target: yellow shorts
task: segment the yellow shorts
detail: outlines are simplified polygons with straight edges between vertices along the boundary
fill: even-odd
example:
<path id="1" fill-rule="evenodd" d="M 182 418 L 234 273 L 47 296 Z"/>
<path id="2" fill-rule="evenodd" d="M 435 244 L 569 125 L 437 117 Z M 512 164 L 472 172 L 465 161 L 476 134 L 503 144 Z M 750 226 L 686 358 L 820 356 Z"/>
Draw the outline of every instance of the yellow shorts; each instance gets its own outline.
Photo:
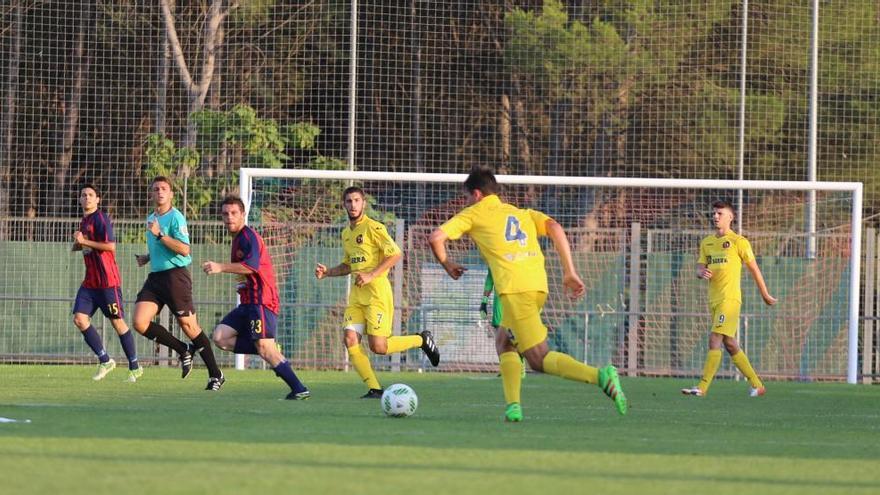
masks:
<path id="1" fill-rule="evenodd" d="M 514 344 L 520 353 L 524 352 L 546 340 L 547 336 L 547 328 L 541 320 L 541 311 L 546 300 L 548 293 L 536 291 L 500 295 L 502 310 L 502 326 L 508 329 Z"/>
<path id="2" fill-rule="evenodd" d="M 710 304 L 710 310 L 712 314 L 712 327 L 711 332 L 721 334 L 732 337 L 736 337 L 741 306 L 741 302 L 734 300 L 723 300 L 714 304 Z"/>
<path id="3" fill-rule="evenodd" d="M 344 315 L 344 330 L 352 330 L 362 335 L 365 333 L 368 335 L 388 337 L 392 336 L 393 311 L 394 313 L 393 302 L 389 299 L 374 299 L 369 305 L 357 304 L 350 304 L 346 309 Z"/>

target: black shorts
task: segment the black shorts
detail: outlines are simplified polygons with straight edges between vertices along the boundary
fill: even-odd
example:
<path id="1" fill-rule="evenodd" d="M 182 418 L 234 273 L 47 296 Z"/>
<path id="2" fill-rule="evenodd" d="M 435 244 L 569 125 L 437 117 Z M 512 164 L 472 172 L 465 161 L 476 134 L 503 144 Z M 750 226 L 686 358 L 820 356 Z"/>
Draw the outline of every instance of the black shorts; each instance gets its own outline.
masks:
<path id="1" fill-rule="evenodd" d="M 141 290 L 137 295 L 136 302 L 148 301 L 157 304 L 160 310 L 166 304 L 176 317 L 184 317 L 194 315 L 195 311 L 192 294 L 192 280 L 189 270 L 185 268 L 174 268 L 167 270 L 150 273 Z"/>

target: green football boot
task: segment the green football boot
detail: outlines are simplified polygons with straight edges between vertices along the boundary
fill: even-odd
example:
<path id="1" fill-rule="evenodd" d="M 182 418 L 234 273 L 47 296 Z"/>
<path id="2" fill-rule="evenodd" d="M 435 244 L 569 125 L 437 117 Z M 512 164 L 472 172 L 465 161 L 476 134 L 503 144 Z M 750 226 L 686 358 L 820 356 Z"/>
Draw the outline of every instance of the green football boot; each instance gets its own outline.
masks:
<path id="1" fill-rule="evenodd" d="M 613 400 L 620 415 L 625 415 L 627 411 L 627 400 L 620 383 L 616 368 L 612 364 L 600 369 L 598 373 L 599 381 L 598 385 L 608 397 Z"/>
<path id="2" fill-rule="evenodd" d="M 116 362 L 112 359 L 111 359 L 105 363 L 99 363 L 96 372 L 92 378 L 95 381 L 100 381 L 116 367 Z"/>
<path id="3" fill-rule="evenodd" d="M 512 403 L 507 405 L 505 412 L 505 422 L 521 422 L 523 419 L 523 415 L 521 405 L 518 403 Z"/>
<path id="4" fill-rule="evenodd" d="M 142 366 L 132 370 L 129 370 L 128 375 L 126 380 L 131 383 L 135 383 L 140 378 L 143 376 L 143 370 Z"/>

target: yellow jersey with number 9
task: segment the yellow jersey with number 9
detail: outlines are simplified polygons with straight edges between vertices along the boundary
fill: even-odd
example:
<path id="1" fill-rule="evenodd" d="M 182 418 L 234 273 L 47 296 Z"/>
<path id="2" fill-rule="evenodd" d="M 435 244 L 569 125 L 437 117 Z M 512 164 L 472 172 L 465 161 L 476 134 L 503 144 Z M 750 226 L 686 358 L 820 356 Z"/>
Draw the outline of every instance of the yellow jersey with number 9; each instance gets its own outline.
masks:
<path id="1" fill-rule="evenodd" d="M 463 234 L 468 234 L 476 244 L 482 256 L 488 264 L 495 283 L 497 294 L 510 294 L 530 291 L 549 292 L 543 254 L 538 241 L 538 236 L 546 236 L 546 223 L 550 217 L 536 210 L 521 209 L 501 201 L 497 195 L 490 195 L 483 198 L 479 202 L 464 209 L 445 223 L 439 228 L 452 240 L 459 239 Z"/>
<path id="2" fill-rule="evenodd" d="M 725 300 L 733 300 L 742 302 L 741 289 L 741 276 L 742 266 L 749 263 L 755 259 L 750 243 L 746 238 L 730 230 L 724 235 L 720 237 L 713 235 L 705 237 L 700 244 L 698 263 L 705 265 L 712 272 L 712 276 L 709 280 L 709 287 L 708 296 L 710 305 Z"/>

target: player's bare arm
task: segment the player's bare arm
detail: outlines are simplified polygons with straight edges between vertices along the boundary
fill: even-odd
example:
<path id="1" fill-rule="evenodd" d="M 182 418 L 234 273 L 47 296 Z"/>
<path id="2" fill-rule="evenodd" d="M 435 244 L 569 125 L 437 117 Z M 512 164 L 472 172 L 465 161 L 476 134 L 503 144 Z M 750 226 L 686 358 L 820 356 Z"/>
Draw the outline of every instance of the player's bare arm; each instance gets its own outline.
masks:
<path id="1" fill-rule="evenodd" d="M 136 261 L 139 267 L 141 267 L 149 263 L 150 261 L 150 256 L 149 254 L 145 254 L 139 255 L 140 254 L 135 254 Z"/>
<path id="2" fill-rule="evenodd" d="M 746 264 L 747 269 L 749 270 L 760 292 L 762 298 L 766 304 L 772 306 L 778 301 L 769 292 L 761 271 L 756 261 L 753 260 Z"/>
<path id="3" fill-rule="evenodd" d="M 563 284 L 570 292 L 570 296 L 576 298 L 585 295 L 585 285 L 579 276 L 574 265 L 569 242 L 563 228 L 555 220 L 549 219 L 546 223 L 546 228 L 547 234 L 553 242 L 563 269 Z"/>
<path id="4" fill-rule="evenodd" d="M 713 272 L 705 265 L 698 262 L 696 270 L 696 274 L 697 278 L 708 280 L 712 278 Z"/>
<path id="5" fill-rule="evenodd" d="M 448 235 L 441 229 L 436 229 L 429 237 L 428 241 L 435 259 L 441 264 L 449 276 L 456 280 L 462 276 L 467 269 L 449 258 L 445 243 L 448 239 Z"/>
<path id="6" fill-rule="evenodd" d="M 241 263 L 222 263 L 211 261 L 206 261 L 202 266 L 203 271 L 208 275 L 223 273 L 246 275 L 253 273 L 253 269 Z"/>
<path id="7" fill-rule="evenodd" d="M 148 223 L 148 231 L 158 238 L 160 243 L 175 253 L 182 256 L 188 256 L 190 253 L 190 245 L 166 235 L 160 235 L 161 231 L 158 220 L 154 220 Z"/>
<path id="8" fill-rule="evenodd" d="M 343 263 L 329 269 L 324 265 L 320 263 L 316 263 L 315 274 L 316 279 L 320 280 L 326 277 L 334 277 L 347 275 L 351 273 L 351 269 L 350 265 Z"/>
<path id="9" fill-rule="evenodd" d="M 374 279 L 389 270 L 402 259 L 402 253 L 396 253 L 396 254 L 386 257 L 372 270 L 368 272 L 355 272 L 355 285 L 362 287 L 369 283 Z"/>

